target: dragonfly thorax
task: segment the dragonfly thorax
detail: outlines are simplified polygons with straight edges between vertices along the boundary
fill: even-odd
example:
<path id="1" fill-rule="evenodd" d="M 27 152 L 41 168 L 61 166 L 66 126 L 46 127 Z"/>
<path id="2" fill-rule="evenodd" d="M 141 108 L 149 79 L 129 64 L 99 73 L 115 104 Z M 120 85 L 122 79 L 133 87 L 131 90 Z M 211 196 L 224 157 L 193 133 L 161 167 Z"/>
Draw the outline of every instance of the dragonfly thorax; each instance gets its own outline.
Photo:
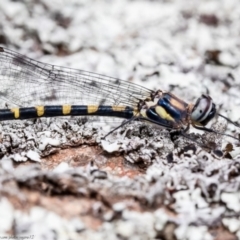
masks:
<path id="1" fill-rule="evenodd" d="M 138 108 L 141 116 L 146 120 L 169 129 L 181 129 L 184 125 L 186 126 L 189 122 L 189 104 L 176 97 L 176 96 L 168 92 L 164 92 L 160 90 L 152 93 L 151 97 L 144 100 L 139 103 Z"/>

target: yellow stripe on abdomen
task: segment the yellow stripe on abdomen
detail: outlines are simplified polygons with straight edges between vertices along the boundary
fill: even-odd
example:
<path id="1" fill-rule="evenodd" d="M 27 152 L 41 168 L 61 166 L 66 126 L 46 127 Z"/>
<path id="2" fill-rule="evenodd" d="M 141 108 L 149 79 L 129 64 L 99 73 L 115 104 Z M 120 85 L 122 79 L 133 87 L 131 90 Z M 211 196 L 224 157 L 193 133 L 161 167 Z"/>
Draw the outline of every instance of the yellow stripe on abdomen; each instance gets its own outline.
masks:
<path id="1" fill-rule="evenodd" d="M 112 107 L 113 111 L 120 112 L 125 111 L 126 107 L 124 106 L 119 106 L 113 105 Z"/>
<path id="2" fill-rule="evenodd" d="M 63 105 L 62 107 L 62 111 L 63 115 L 69 115 L 71 112 L 71 107 L 72 109 L 71 105 Z"/>
<path id="3" fill-rule="evenodd" d="M 35 107 L 37 112 L 37 116 L 40 117 L 44 115 L 44 106 L 37 106 Z"/>
<path id="4" fill-rule="evenodd" d="M 11 113 L 12 111 L 14 115 L 14 118 L 18 119 L 20 116 L 20 112 L 19 108 L 14 108 L 10 109 Z"/>
<path id="5" fill-rule="evenodd" d="M 97 111 L 99 107 L 98 105 L 89 105 L 88 104 L 87 109 L 88 114 L 91 114 L 97 112 Z"/>

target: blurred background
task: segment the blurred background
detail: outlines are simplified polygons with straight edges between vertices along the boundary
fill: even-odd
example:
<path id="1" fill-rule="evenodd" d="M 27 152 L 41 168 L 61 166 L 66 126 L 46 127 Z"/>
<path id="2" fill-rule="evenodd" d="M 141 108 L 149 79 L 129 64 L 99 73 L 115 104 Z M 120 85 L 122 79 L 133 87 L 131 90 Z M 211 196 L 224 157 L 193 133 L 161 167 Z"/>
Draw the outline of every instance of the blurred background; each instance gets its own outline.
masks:
<path id="1" fill-rule="evenodd" d="M 10 167 L 10 158 L 0 162 L 0 193 L 6 197 L 0 200 L 0 234 L 23 234 L 30 239 L 82 239 L 131 239 L 146 239 L 231 240 L 240 239 L 239 214 L 240 209 L 239 186 L 239 159 L 220 158 L 202 149 L 191 148 L 178 151 L 171 141 L 173 152 L 164 159 L 159 155 L 165 152 L 163 141 L 144 139 L 135 134 L 132 138 L 142 141 L 139 145 L 132 144 L 133 140 L 119 133 L 115 147 L 123 138 L 122 151 L 119 155 L 106 155 L 96 143 L 79 150 L 77 157 L 69 160 L 76 148 L 71 148 L 71 154 L 62 150 L 64 161 L 59 160 L 61 156 L 46 158 L 40 163 L 15 170 L 15 164 L 24 165 L 24 163 L 15 163 Z M 194 102 L 202 94 L 209 94 L 217 105 L 219 111 L 234 121 L 239 121 L 240 117 L 240 75 L 239 71 L 240 53 L 240 6 L 237 0 L 67 0 L 0 0 L 0 45 L 43 62 L 95 72 L 133 82 L 150 89 L 160 89 L 172 92 L 187 102 Z M 51 146 L 49 154 L 58 153 L 53 143 L 36 143 L 33 136 L 39 136 L 39 132 L 64 136 L 69 142 L 68 124 L 63 125 L 63 130 L 58 126 L 51 124 L 53 131 L 49 130 L 49 119 L 43 127 L 32 122 L 3 124 L 4 130 L 0 139 L 6 150 L 5 159 L 9 154 L 28 159 L 22 154 L 30 145 L 29 140 L 34 147 Z M 140 171 L 132 174 L 123 171 L 124 163 L 115 172 L 109 167 L 97 172 L 89 162 L 93 159 L 99 162 L 103 159 L 123 163 L 123 152 L 130 159 L 142 160 L 147 154 L 146 162 L 152 164 L 144 173 Z M 82 135 L 88 139 L 90 134 L 85 128 L 74 125 L 73 131 L 80 128 Z M 87 168 L 75 168 L 80 158 L 88 163 Z M 67 163 L 73 163 L 73 169 L 66 173 Z M 10 139 L 4 146 L 3 136 Z M 229 129 L 236 134 L 236 126 Z M 30 133 L 25 135 L 25 127 Z M 45 169 L 55 169 L 46 173 Z"/>

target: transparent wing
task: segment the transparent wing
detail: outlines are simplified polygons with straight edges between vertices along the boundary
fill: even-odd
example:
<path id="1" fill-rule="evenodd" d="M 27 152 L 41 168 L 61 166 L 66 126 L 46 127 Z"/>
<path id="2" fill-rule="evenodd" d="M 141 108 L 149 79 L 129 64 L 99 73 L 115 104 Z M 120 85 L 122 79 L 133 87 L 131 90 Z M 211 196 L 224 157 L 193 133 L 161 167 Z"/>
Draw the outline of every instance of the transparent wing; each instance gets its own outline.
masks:
<path id="1" fill-rule="evenodd" d="M 139 99 L 144 99 L 150 96 L 151 91 L 145 88 L 135 84 L 110 77 L 90 72 L 52 65 L 36 61 L 8 49 L 0 47 L 0 97 L 1 105 L 6 103 L 21 106 L 50 105 L 65 104 L 87 105 L 92 104 L 117 105 L 134 106 L 136 105 Z"/>

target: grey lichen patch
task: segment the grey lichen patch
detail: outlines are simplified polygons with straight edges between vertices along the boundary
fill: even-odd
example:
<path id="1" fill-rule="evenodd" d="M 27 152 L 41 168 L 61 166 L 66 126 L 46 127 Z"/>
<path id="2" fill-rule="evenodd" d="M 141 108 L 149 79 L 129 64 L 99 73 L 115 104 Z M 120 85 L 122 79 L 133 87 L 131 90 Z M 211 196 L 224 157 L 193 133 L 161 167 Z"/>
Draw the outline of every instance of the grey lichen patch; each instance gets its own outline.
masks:
<path id="1" fill-rule="evenodd" d="M 85 144 L 93 144 L 96 140 L 95 141 L 96 132 L 96 128 L 92 128 L 87 126 L 87 124 L 83 124 L 80 120 L 74 119 L 51 119 L 28 120 L 8 122 L 1 122 L 1 140 L 0 147 L 2 156 L 10 156 L 17 161 L 16 154 L 28 153 L 30 151 L 34 151 L 41 156 L 46 156 L 62 148 L 74 146 L 79 146 Z"/>
<path id="2" fill-rule="evenodd" d="M 101 142 L 104 150 L 108 152 L 123 152 L 126 160 L 132 163 L 136 163 L 143 162 L 146 166 L 157 160 L 159 158 L 165 158 L 168 153 L 174 149 L 173 143 L 170 138 L 169 132 L 163 129 L 158 129 L 142 123 L 134 123 L 129 126 L 124 127 L 114 133 L 105 140 Z"/>

